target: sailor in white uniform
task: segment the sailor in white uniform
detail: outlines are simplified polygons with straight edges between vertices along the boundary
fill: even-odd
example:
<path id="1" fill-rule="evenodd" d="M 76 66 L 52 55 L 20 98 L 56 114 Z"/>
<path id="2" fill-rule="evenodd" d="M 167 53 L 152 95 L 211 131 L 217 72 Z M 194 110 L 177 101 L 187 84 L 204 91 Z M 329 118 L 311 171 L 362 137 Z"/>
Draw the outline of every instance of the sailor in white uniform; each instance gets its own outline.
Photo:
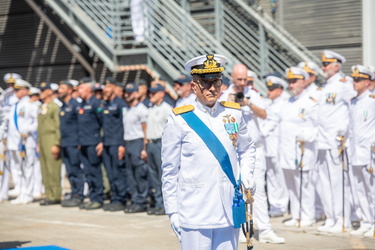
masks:
<path id="1" fill-rule="evenodd" d="M 372 237 L 374 232 L 373 224 L 374 222 L 374 200 L 371 194 L 375 187 L 374 165 L 375 147 L 375 96 L 371 94 L 368 89 L 372 74 L 368 68 L 362 65 L 353 65 L 351 77 L 352 75 L 354 83 L 354 89 L 359 94 L 351 100 L 350 109 L 350 130 L 349 128 L 350 148 L 349 153 L 353 170 L 353 179 L 350 184 L 355 185 L 362 217 L 361 226 L 356 230 L 349 233 L 352 235 L 362 235 L 367 234 Z"/>
<path id="2" fill-rule="evenodd" d="M 348 198 L 344 200 L 345 205 L 343 208 L 343 190 L 342 177 L 343 173 L 340 153 L 340 143 L 337 139 L 342 135 L 346 140 L 348 136 L 349 116 L 349 105 L 352 98 L 356 96 L 356 92 L 354 91 L 352 82 L 341 72 L 341 65 L 347 60 L 342 55 L 325 49 L 322 54 L 322 67 L 324 76 L 327 78 L 327 82 L 322 85 L 321 96 L 319 100 L 318 123 L 318 168 L 319 176 L 317 186 L 318 192 L 322 202 L 325 214 L 327 218 L 324 225 L 319 227 L 317 231 L 335 233 L 341 233 L 343 224 L 342 215 L 345 214 L 344 223 L 344 228 L 351 228 L 350 213 L 350 203 Z M 349 198 L 349 187 L 347 170 L 344 174 L 345 181 L 344 186 L 345 193 Z"/>
<path id="3" fill-rule="evenodd" d="M 286 100 L 282 98 L 282 94 L 288 87 L 288 83 L 279 77 L 273 76 L 268 76 L 266 79 L 266 85 L 268 89 L 268 99 L 270 100 L 269 104 L 266 108 L 267 114 L 267 118 L 264 122 L 263 126 L 259 127 L 265 139 L 265 150 L 267 173 L 267 187 L 268 199 L 270 206 L 269 213 L 270 217 L 277 217 L 282 216 L 289 211 L 288 210 L 289 198 L 285 181 L 284 174 L 278 162 L 278 152 L 279 128 L 281 109 Z"/>
<path id="4" fill-rule="evenodd" d="M 255 183 L 253 177 L 255 161 L 255 147 L 249 136 L 246 124 L 239 105 L 235 103 L 223 102 L 219 103 L 217 100 L 220 93 L 221 82 L 221 73 L 227 60 L 224 56 L 218 55 L 198 56 L 186 63 L 185 69 L 193 75 L 192 88 L 197 97 L 197 101 L 193 104 L 174 109 L 168 120 L 162 136 L 162 187 L 165 209 L 170 218 L 171 225 L 177 236 L 181 241 L 181 249 L 237 249 L 238 243 L 239 228 L 234 228 L 234 224 L 238 227 L 233 218 L 238 218 L 237 209 L 232 209 L 232 205 L 237 205 L 242 195 L 237 192 L 241 181 L 244 191 L 250 190 L 253 195 L 255 191 Z M 209 140 L 204 136 L 210 135 Z"/>
<path id="5" fill-rule="evenodd" d="M 315 224 L 315 211 L 314 207 L 315 197 L 315 191 L 313 178 L 314 170 L 316 166 L 316 156 L 317 120 L 318 102 L 310 96 L 307 90 L 305 89 L 306 81 L 309 77 L 308 73 L 304 70 L 298 67 L 291 67 L 286 70 L 286 77 L 288 81 L 292 96 L 282 107 L 280 117 L 279 146 L 279 164 L 283 170 L 290 199 L 290 204 L 292 219 L 283 224 L 287 226 L 299 226 L 303 227 Z"/>
<path id="6" fill-rule="evenodd" d="M 21 79 L 16 79 L 14 87 L 15 93 L 19 100 L 16 104 L 11 107 L 9 119 L 8 132 L 7 149 L 9 150 L 11 171 L 13 180 L 18 180 L 14 183 L 19 186 L 20 194 L 16 199 L 11 201 L 12 204 L 25 204 L 30 203 L 33 199 L 33 162 L 36 146 L 36 142 L 33 135 L 37 128 L 37 117 L 38 113 L 30 102 L 29 91 L 31 84 Z"/>

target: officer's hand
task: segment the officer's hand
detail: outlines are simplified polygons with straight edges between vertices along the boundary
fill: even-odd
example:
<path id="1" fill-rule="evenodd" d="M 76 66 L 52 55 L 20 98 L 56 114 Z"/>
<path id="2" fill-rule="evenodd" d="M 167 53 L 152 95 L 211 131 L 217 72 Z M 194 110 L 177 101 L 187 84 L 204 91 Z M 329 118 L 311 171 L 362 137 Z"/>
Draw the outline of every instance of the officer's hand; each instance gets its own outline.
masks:
<path id="1" fill-rule="evenodd" d="M 40 151 L 40 145 L 38 143 L 37 145 L 36 151 L 39 155 Z"/>
<path id="2" fill-rule="evenodd" d="M 119 146 L 118 151 L 118 159 L 121 160 L 124 158 L 125 154 L 125 147 L 123 146 Z"/>
<path id="3" fill-rule="evenodd" d="M 99 143 L 96 147 L 97 156 L 101 156 L 101 155 L 103 151 L 103 143 L 101 143 L 103 142 Z"/>
<path id="4" fill-rule="evenodd" d="M 147 157 L 148 157 L 146 150 L 142 150 L 141 152 L 141 156 L 140 156 L 142 160 L 147 161 Z"/>
<path id="5" fill-rule="evenodd" d="M 52 154 L 54 159 L 57 159 L 55 160 L 59 159 L 60 155 L 60 147 L 55 145 L 53 147 L 52 145 L 51 152 Z"/>
<path id="6" fill-rule="evenodd" d="M 173 230 L 176 236 L 181 243 L 181 229 L 179 221 L 178 214 L 176 213 L 171 213 L 173 214 L 169 214 L 169 216 L 171 227 Z"/>
<path id="7" fill-rule="evenodd" d="M 250 190 L 251 194 L 254 195 L 256 190 L 256 184 L 253 177 L 251 173 L 241 173 L 241 178 L 243 187 L 245 191 L 246 194 L 247 190 Z"/>

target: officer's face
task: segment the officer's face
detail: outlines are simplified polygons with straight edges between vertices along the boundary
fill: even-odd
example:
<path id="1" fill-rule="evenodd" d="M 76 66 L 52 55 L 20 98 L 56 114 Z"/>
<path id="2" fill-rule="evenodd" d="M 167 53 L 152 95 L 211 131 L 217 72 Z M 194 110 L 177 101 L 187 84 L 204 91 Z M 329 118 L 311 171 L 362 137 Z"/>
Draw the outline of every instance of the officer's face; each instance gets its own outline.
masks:
<path id="1" fill-rule="evenodd" d="M 357 91 L 358 95 L 362 94 L 370 85 L 370 81 L 368 79 L 360 78 L 353 78 L 354 90 Z"/>
<path id="2" fill-rule="evenodd" d="M 205 105 L 209 107 L 211 107 L 214 105 L 218 98 L 220 93 L 222 82 L 220 78 L 208 79 L 203 79 L 197 76 L 194 76 L 193 83 L 192 81 L 191 86 L 198 99 L 199 100 Z"/>
<path id="3" fill-rule="evenodd" d="M 104 100 L 108 100 L 112 99 L 112 98 L 114 95 L 115 90 L 116 86 L 117 85 L 111 84 L 106 84 L 103 90 L 103 96 Z"/>
<path id="4" fill-rule="evenodd" d="M 18 96 L 16 97 L 20 99 L 27 95 L 28 95 L 28 89 L 16 89 L 15 91 L 15 95 Z"/>
<path id="5" fill-rule="evenodd" d="M 60 84 L 62 85 L 59 85 L 58 93 L 58 97 L 61 99 L 63 99 L 67 97 L 69 95 L 71 95 L 72 89 L 72 88 L 65 84 Z"/>
<path id="6" fill-rule="evenodd" d="M 306 84 L 306 81 L 302 79 L 290 79 L 288 80 L 289 86 L 289 88 L 293 95 L 296 96 L 302 93 L 302 92 L 305 88 Z"/>
<path id="7" fill-rule="evenodd" d="M 79 97 L 83 99 L 84 100 L 88 100 L 92 95 L 92 84 L 90 83 L 82 83 L 84 84 L 80 84 L 78 88 Z"/>
<path id="8" fill-rule="evenodd" d="M 157 105 L 158 104 L 162 102 L 164 98 L 165 94 L 165 92 L 163 91 L 159 91 L 154 93 L 150 92 L 149 96 L 150 98 L 150 102 Z"/>
<path id="9" fill-rule="evenodd" d="M 338 72 L 339 72 L 340 68 L 340 66 L 336 63 L 324 63 L 322 66 L 323 74 L 327 79 L 331 77 Z"/>
<path id="10" fill-rule="evenodd" d="M 124 96 L 127 103 L 128 101 L 128 103 L 132 102 L 138 98 L 138 92 L 136 91 L 132 91 L 134 92 L 125 92 Z"/>
<path id="11" fill-rule="evenodd" d="M 46 90 L 41 91 L 40 95 L 40 99 L 45 100 L 47 98 L 52 96 L 53 92 L 51 89 L 44 89 Z"/>
<path id="12" fill-rule="evenodd" d="M 372 91 L 375 89 L 375 80 L 372 81 L 371 80 L 368 88 L 371 92 Z"/>
<path id="13" fill-rule="evenodd" d="M 283 90 L 280 88 L 269 88 L 268 91 L 268 98 L 272 100 L 274 100 L 279 97 L 282 93 Z"/>

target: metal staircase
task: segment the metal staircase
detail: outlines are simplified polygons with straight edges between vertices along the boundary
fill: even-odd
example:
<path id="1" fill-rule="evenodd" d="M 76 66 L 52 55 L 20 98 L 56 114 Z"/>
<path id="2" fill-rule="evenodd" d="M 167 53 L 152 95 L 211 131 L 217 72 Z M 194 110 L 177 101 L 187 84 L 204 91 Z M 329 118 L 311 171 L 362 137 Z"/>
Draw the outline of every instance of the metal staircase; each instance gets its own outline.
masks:
<path id="1" fill-rule="evenodd" d="M 227 57 L 229 62 L 225 73 L 228 77 L 230 69 L 237 63 L 243 63 L 259 75 L 263 75 L 273 70 L 283 72 L 285 68 L 295 65 L 301 61 L 311 60 L 318 63 L 318 59 L 268 16 L 258 12 L 241 0 L 206 0 L 202 1 L 192 0 L 142 0 L 142 12 L 145 31 L 145 38 L 144 42 L 135 41 L 131 18 L 131 0 L 44 0 L 45 4 L 57 14 L 65 24 L 69 26 L 92 51 L 103 61 L 110 71 L 115 72 L 134 69 L 145 70 L 152 76 L 156 78 L 162 77 L 166 80 L 174 79 L 184 70 L 183 66 L 186 61 L 196 56 L 209 53 L 219 53 Z M 255 84 L 261 91 L 266 89 L 259 80 Z M 26 0 L 30 1 L 42 1 L 40 0 Z"/>

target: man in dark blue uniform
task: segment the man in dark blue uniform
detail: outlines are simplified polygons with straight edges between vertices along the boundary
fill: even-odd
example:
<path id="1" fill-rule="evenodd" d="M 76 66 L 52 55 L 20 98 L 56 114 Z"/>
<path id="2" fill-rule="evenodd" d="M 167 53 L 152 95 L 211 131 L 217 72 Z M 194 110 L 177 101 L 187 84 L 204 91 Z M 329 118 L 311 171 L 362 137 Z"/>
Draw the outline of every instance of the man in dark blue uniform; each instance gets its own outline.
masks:
<path id="1" fill-rule="evenodd" d="M 61 146 L 62 160 L 66 167 L 71 187 L 71 197 L 62 201 L 61 205 L 64 207 L 75 207 L 80 206 L 84 198 L 83 192 L 84 186 L 84 175 L 83 170 L 80 165 L 80 157 L 79 144 L 78 129 L 77 110 L 80 105 L 76 99 L 72 98 L 73 86 L 68 80 L 65 80 L 60 82 L 58 93 L 59 93 L 59 98 L 62 103 L 59 114 L 60 118 Z"/>
<path id="2" fill-rule="evenodd" d="M 78 90 L 80 96 L 82 100 L 78 109 L 79 141 L 81 146 L 80 151 L 81 161 L 84 166 L 84 171 L 89 188 L 89 192 L 90 202 L 82 204 L 79 208 L 89 210 L 98 209 L 103 206 L 103 185 L 101 165 L 103 146 L 102 138 L 100 134 L 100 130 L 102 125 L 101 108 L 101 102 L 95 98 L 92 91 L 93 87 L 92 80 L 86 77 L 82 79 L 81 78 Z"/>
<path id="3" fill-rule="evenodd" d="M 126 103 L 116 95 L 115 92 L 117 85 L 115 79 L 108 77 L 104 83 L 102 109 L 103 129 L 104 135 L 103 140 L 104 144 L 103 153 L 103 162 L 105 166 L 110 184 L 111 188 L 111 203 L 104 206 L 104 210 L 109 211 L 119 211 L 125 209 L 126 183 L 125 155 L 125 151 L 123 135 L 124 135 L 123 122 L 123 117 L 122 113 Z"/>

